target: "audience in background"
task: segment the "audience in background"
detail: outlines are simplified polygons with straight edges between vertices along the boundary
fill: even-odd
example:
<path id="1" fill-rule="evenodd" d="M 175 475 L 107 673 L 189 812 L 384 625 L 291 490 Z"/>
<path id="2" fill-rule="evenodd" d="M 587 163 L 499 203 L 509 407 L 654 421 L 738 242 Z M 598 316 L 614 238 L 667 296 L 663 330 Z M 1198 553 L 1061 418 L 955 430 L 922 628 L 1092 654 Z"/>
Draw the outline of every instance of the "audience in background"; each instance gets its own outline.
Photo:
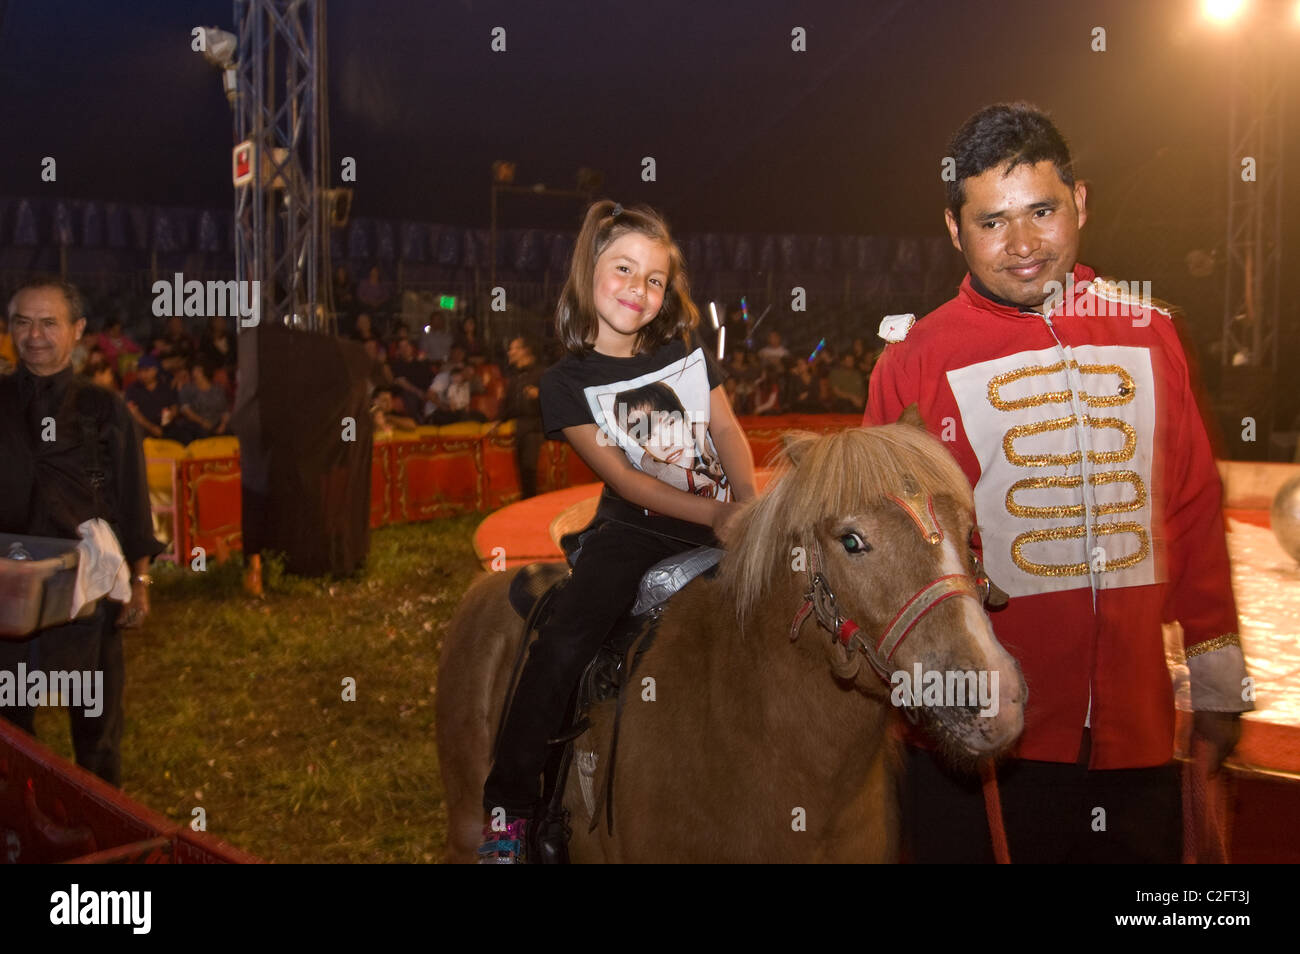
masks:
<path id="1" fill-rule="evenodd" d="M 211 378 L 211 365 L 196 360 L 190 367 L 190 381 L 178 390 L 179 412 L 183 420 L 181 424 L 188 438 L 186 442 L 205 437 L 224 435 L 228 432 L 230 405 L 228 396 L 224 390 L 214 385 Z"/>
<path id="2" fill-rule="evenodd" d="M 389 362 L 395 386 L 401 397 L 403 406 L 414 417 L 419 415 L 434 377 L 432 369 L 428 361 L 420 359 L 410 338 L 403 336 L 396 341 L 394 346 L 395 352 Z"/>
<path id="3" fill-rule="evenodd" d="M 332 284 L 333 298 L 333 304 L 339 316 L 350 316 L 356 309 L 356 299 L 353 283 L 348 268 L 344 265 L 337 265 L 334 271 Z"/>
<path id="4" fill-rule="evenodd" d="M 371 362 L 369 375 L 372 393 L 382 388 L 393 387 L 394 381 L 392 370 L 388 364 L 386 356 L 377 339 L 370 338 L 363 341 L 363 347 Z"/>
<path id="5" fill-rule="evenodd" d="M 781 367 L 790 353 L 783 343 L 781 334 L 774 330 L 767 335 L 767 344 L 757 352 L 760 360 L 764 365 L 774 364 Z"/>
<path id="6" fill-rule="evenodd" d="M 858 369 L 854 353 L 847 350 L 838 362 L 829 369 L 827 377 L 833 398 L 830 410 L 840 413 L 854 413 L 865 408 L 867 392 L 867 381 Z"/>
<path id="7" fill-rule="evenodd" d="M 105 363 L 96 367 L 88 367 L 84 373 L 90 378 L 93 383 L 120 396 L 122 392 L 122 379 L 116 367 L 110 364 Z"/>
<path id="8" fill-rule="evenodd" d="M 520 479 L 521 500 L 536 495 L 538 458 L 544 440 L 539 393 L 543 369 L 537 361 L 535 344 L 527 338 L 520 336 L 511 340 L 507 354 L 512 371 L 506 382 L 505 396 L 499 414 L 501 422 L 511 420 L 515 421 L 515 456 Z M 499 422 L 491 428 L 493 433 L 499 425 Z"/>
<path id="9" fill-rule="evenodd" d="M 7 316 L 0 315 L 0 374 L 8 374 L 16 370 L 18 362 L 17 354 L 11 333 L 9 332 Z"/>
<path id="10" fill-rule="evenodd" d="M 752 414 L 759 415 L 773 415 L 782 413 L 782 377 L 779 361 L 776 365 L 768 364 L 763 367 L 755 384 Z"/>
<path id="11" fill-rule="evenodd" d="M 445 313 L 437 313 L 431 317 L 425 328 L 420 340 L 420 349 L 426 359 L 438 363 L 446 362 L 449 357 L 452 338 L 447 329 L 447 318 Z"/>
<path id="12" fill-rule="evenodd" d="M 115 316 L 107 319 L 103 329 L 97 337 L 97 344 L 107 361 L 121 371 L 123 357 L 132 355 L 139 356 L 142 352 L 140 346 L 123 333 L 123 324 L 121 318 Z"/>
<path id="13" fill-rule="evenodd" d="M 164 372 L 173 373 L 178 369 L 188 367 L 194 357 L 196 349 L 194 338 L 186 329 L 184 317 L 172 315 L 166 322 L 163 337 L 167 353 L 159 356 Z"/>
<path id="14" fill-rule="evenodd" d="M 473 394 L 482 392 L 482 386 L 470 365 L 466 364 L 464 348 L 458 344 L 453 344 L 448 362 L 433 380 L 427 394 L 426 418 L 430 423 L 440 425 L 472 420 L 485 421 L 483 413 L 470 409 Z"/>
<path id="15" fill-rule="evenodd" d="M 359 283 L 356 290 L 356 298 L 360 306 L 372 314 L 385 315 L 390 309 L 390 302 L 392 298 L 392 290 L 388 283 L 381 279 L 379 266 L 373 266 L 370 270 L 366 279 Z"/>
<path id="16" fill-rule="evenodd" d="M 412 431 L 418 427 L 416 420 L 396 409 L 393 388 L 378 388 L 373 396 L 371 411 L 376 433 L 390 434 L 397 430 Z"/>
<path id="17" fill-rule="evenodd" d="M 472 317 L 467 317 L 462 320 L 459 332 L 455 338 L 453 344 L 461 348 L 466 360 L 480 361 L 486 358 L 486 349 L 478 333 L 476 319 Z"/>
<path id="18" fill-rule="evenodd" d="M 227 327 L 227 319 L 219 316 L 212 316 L 209 321 L 198 348 L 198 358 L 214 373 L 221 369 L 233 370 L 237 363 L 237 347 L 236 342 Z"/>
<path id="19" fill-rule="evenodd" d="M 164 438 L 184 441 L 185 436 L 176 421 L 177 396 L 171 385 L 162 379 L 159 358 L 152 354 L 145 354 L 140 360 L 137 366 L 135 379 L 126 389 L 124 396 L 128 409 L 145 437 Z"/>
<path id="20" fill-rule="evenodd" d="M 352 334 L 354 339 L 364 343 L 373 340 L 378 342 L 378 338 L 374 330 L 371 315 L 367 312 L 361 312 L 357 316 Z"/>
<path id="21" fill-rule="evenodd" d="M 791 413 L 822 413 L 826 410 L 819 400 L 818 383 L 811 364 L 802 358 L 788 358 L 786 364 L 784 409 Z"/>
<path id="22" fill-rule="evenodd" d="M 146 350 L 124 330 L 123 314 L 132 314 L 131 307 L 119 301 L 97 335 L 86 336 L 74 358 L 77 370 L 101 385 L 123 394 L 144 436 L 188 441 L 229 432 L 230 403 L 237 364 L 237 341 L 229 320 L 219 317 L 201 321 L 171 316 L 151 340 L 144 321 L 137 326 L 141 339 L 152 342 Z M 406 429 L 421 423 L 444 424 L 486 419 L 475 407 L 491 410 L 483 382 L 494 377 L 478 367 L 491 354 L 473 317 L 464 317 L 453 335 L 449 313 L 435 311 L 413 336 L 407 325 L 396 320 L 386 349 L 372 310 L 390 303 L 393 291 L 373 267 L 367 279 L 354 287 L 345 266 L 338 266 L 333 275 L 336 308 L 342 319 L 351 308 L 359 308 L 349 335 L 362 342 L 371 363 L 369 374 L 378 429 Z M 738 415 L 862 413 L 869 376 L 882 350 L 874 338 L 857 337 L 843 351 L 827 344 L 812 359 L 794 352 L 780 331 L 769 327 L 757 351 L 747 349 L 742 335 L 747 329 L 739 310 L 723 311 L 728 326 L 725 389 Z M 536 457 L 525 444 L 535 441 L 530 429 L 536 402 L 528 390 L 547 363 L 538 344 L 518 335 L 510 340 L 506 356 L 510 369 L 498 418 L 516 420 L 516 449 L 521 455 L 521 486 L 526 497 L 535 491 L 535 476 L 525 464 Z M 18 358 L 4 318 L 0 314 L 0 375 L 14 371 Z M 796 337 L 796 347 L 811 348 L 811 327 Z"/>

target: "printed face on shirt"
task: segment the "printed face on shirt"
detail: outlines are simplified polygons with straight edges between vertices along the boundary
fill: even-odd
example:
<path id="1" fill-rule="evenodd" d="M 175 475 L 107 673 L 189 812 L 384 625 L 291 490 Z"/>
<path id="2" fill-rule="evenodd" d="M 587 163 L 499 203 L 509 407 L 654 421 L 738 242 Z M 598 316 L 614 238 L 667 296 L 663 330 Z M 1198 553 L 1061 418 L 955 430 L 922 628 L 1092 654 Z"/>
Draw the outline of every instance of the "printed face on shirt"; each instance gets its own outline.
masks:
<path id="1" fill-rule="evenodd" d="M 595 348 L 600 353 L 615 357 L 633 356 L 637 333 L 655 318 L 663 302 L 670 264 L 668 252 L 663 244 L 639 233 L 631 232 L 620 236 L 605 249 L 596 261 L 593 290 L 594 303 L 598 318 Z"/>
<path id="2" fill-rule="evenodd" d="M 20 359 L 33 374 L 44 376 L 57 373 L 69 365 L 75 344 L 81 337 L 85 327 L 85 318 L 72 319 L 66 299 L 58 289 L 37 287 L 23 290 L 12 299 L 8 310 L 13 340 Z"/>
<path id="3" fill-rule="evenodd" d="M 628 434 L 654 458 L 662 462 L 690 469 L 696 461 L 691 429 L 680 412 L 636 408 L 629 411 L 627 417 Z"/>
<path id="4" fill-rule="evenodd" d="M 1031 165 L 1025 162 L 1008 173 L 1006 163 L 964 181 L 965 199 L 958 222 L 949 210 L 944 213 L 952 242 L 964 256 L 971 273 L 993 294 L 1023 307 L 1041 309 L 1049 282 L 1063 283 L 1077 261 L 1080 231 L 1086 220 L 1086 187 L 1078 181 L 1072 189 L 1062 182 L 1052 161 L 1044 161 Z"/>

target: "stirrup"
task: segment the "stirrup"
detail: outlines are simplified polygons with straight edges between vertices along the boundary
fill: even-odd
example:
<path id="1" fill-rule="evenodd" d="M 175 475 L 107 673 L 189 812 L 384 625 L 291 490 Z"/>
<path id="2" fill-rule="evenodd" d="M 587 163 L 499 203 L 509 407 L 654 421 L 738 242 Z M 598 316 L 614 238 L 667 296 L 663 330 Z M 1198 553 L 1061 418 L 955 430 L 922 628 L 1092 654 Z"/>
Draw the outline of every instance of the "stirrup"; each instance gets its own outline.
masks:
<path id="1" fill-rule="evenodd" d="M 483 829 L 483 841 L 478 850 L 478 864 L 520 864 L 527 863 L 527 833 L 529 818 L 508 818 L 504 832 L 495 830 L 490 822 Z"/>

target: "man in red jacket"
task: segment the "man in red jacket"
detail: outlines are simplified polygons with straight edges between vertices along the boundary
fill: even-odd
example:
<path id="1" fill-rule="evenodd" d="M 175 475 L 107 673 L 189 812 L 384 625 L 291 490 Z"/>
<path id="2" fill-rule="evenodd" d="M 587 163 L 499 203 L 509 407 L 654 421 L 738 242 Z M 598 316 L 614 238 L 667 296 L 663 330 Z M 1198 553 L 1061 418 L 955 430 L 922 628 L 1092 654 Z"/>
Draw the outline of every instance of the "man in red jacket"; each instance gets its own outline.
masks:
<path id="1" fill-rule="evenodd" d="M 979 531 L 976 544 L 990 578 L 1012 597 L 992 618 L 997 636 L 1022 665 L 1029 691 L 1024 734 L 998 776 L 1011 857 L 1017 861 L 1179 861 L 1182 832 L 1179 778 L 1173 755 L 1175 704 L 1162 641 L 1162 622 L 1181 622 L 1190 671 L 1196 735 L 1208 741 L 1215 770 L 1238 740 L 1240 712 L 1254 707 L 1241 650 L 1220 506 L 1221 484 L 1190 385 L 1187 362 L 1168 312 L 1150 299 L 1148 288 L 1102 280 L 1077 260 L 1080 230 L 1086 219 L 1086 188 L 1075 180 L 1067 144 L 1048 118 L 1028 105 L 989 106 L 972 116 L 951 140 L 946 219 L 951 239 L 969 266 L 958 295 L 911 327 L 910 317 L 886 319 L 881 333 L 890 343 L 872 374 L 865 425 L 888 423 L 914 402 L 930 430 L 946 443 L 974 487 Z M 979 784 L 943 769 L 928 752 L 909 746 L 905 828 L 916 861 L 992 860 Z"/>

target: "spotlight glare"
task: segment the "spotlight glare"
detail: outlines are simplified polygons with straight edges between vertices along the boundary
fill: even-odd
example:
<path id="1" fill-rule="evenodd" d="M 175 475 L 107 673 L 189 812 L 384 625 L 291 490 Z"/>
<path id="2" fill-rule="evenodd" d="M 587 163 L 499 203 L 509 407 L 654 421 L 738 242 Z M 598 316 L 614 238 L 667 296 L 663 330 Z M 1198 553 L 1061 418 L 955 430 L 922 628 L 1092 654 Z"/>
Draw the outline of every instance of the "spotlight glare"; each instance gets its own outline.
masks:
<path id="1" fill-rule="evenodd" d="M 1238 19 L 1243 13 L 1247 5 L 1246 0 L 1202 0 L 1202 10 L 1206 18 L 1220 25 L 1227 25 Z"/>

